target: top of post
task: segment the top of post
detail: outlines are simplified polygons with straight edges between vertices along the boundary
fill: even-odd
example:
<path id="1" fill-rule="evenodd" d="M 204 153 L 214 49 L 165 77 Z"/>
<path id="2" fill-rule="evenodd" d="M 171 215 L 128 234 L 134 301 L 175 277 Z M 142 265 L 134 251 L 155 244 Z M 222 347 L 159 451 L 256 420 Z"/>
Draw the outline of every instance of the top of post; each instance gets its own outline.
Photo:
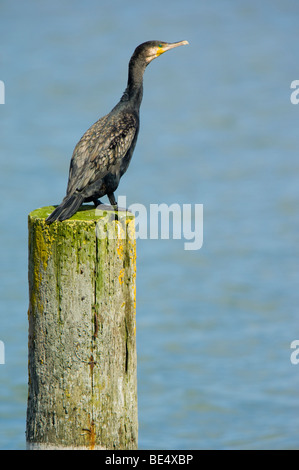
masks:
<path id="1" fill-rule="evenodd" d="M 118 219 L 116 220 L 125 219 L 134 219 L 134 214 L 129 211 L 125 210 L 111 210 L 111 206 L 107 206 L 106 205 L 107 209 L 105 209 L 105 205 L 98 206 L 102 208 L 96 208 L 92 205 L 85 205 L 80 207 L 76 213 L 69 219 L 62 222 L 54 222 L 54 224 L 58 224 L 73 223 L 76 221 L 92 222 L 96 222 L 100 219 L 107 216 L 107 214 L 111 214 L 111 218 Z M 46 207 L 39 208 L 32 211 L 29 215 L 30 218 L 39 219 L 46 219 L 52 212 L 55 208 L 55 206 L 44 206 Z"/>

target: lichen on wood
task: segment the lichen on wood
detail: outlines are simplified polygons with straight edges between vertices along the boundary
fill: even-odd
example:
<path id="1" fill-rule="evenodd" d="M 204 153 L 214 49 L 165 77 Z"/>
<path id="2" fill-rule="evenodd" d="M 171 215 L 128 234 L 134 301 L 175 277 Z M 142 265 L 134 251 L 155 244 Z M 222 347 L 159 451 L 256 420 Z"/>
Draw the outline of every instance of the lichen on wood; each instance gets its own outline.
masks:
<path id="1" fill-rule="evenodd" d="M 44 221 L 54 208 L 50 207 L 38 209 L 29 214 L 29 390 L 27 412 L 27 447 L 33 448 L 137 449 L 138 428 L 137 417 L 136 340 L 135 336 L 136 330 L 135 314 L 136 306 L 136 248 L 134 236 L 134 216 L 129 212 L 100 212 L 85 206 L 69 220 L 46 225 Z"/>

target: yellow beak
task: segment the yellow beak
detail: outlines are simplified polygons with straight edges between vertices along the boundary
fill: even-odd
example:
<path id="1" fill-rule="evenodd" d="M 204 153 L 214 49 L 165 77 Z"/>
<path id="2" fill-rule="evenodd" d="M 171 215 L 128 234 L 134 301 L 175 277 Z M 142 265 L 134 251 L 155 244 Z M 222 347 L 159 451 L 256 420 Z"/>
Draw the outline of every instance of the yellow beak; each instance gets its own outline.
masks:
<path id="1" fill-rule="evenodd" d="M 158 48 L 157 53 L 157 57 L 163 53 L 169 50 L 182 45 L 188 45 L 189 43 L 188 41 L 184 40 L 182 41 L 181 41 L 173 43 L 169 43 L 165 44 L 165 43 Z"/>

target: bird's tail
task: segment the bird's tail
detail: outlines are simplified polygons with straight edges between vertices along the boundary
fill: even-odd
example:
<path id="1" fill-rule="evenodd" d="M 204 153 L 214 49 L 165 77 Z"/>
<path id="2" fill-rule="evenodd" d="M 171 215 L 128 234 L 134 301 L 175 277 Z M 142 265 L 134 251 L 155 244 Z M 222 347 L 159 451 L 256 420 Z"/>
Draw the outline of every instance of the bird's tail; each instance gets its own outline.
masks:
<path id="1" fill-rule="evenodd" d="M 46 224 L 50 224 L 56 220 L 61 221 L 65 220 L 69 218 L 76 213 L 80 206 L 84 200 L 84 196 L 76 191 L 75 193 L 66 196 L 63 200 L 61 204 L 50 214 L 46 220 Z"/>

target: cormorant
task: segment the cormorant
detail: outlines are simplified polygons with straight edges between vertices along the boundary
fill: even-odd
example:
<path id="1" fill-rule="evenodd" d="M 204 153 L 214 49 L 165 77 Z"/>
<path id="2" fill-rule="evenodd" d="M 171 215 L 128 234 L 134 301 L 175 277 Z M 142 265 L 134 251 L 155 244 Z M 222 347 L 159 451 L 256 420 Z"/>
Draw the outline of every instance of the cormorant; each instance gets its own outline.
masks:
<path id="1" fill-rule="evenodd" d="M 143 92 L 143 75 L 146 67 L 152 60 L 171 49 L 189 43 L 185 41 L 170 43 L 158 41 L 147 41 L 136 48 L 129 62 L 129 66 L 127 87 L 118 104 L 113 108 L 111 112 L 100 119 L 91 126 L 82 137 L 74 149 L 70 165 L 69 177 L 66 196 L 61 203 L 46 219 L 46 223 L 51 224 L 54 220 L 61 221 L 69 218 L 76 213 L 82 203 L 92 201 L 96 206 L 102 203 L 97 199 L 107 194 L 111 205 L 117 208 L 114 194 L 119 184 L 120 179 L 127 169 L 129 165 L 136 143 L 139 130 L 139 113 Z"/>

